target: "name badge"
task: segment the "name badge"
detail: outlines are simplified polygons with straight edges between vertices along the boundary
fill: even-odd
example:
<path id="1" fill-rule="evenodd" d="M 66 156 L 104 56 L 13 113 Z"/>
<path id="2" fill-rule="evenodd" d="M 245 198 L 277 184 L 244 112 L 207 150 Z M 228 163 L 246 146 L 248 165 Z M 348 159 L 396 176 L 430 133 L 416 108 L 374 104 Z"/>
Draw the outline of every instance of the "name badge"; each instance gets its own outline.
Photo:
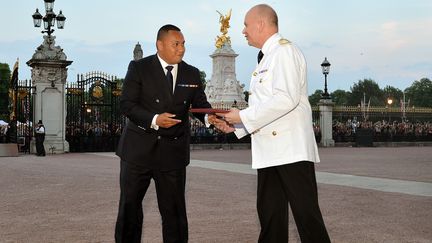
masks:
<path id="1" fill-rule="evenodd" d="M 255 70 L 255 73 L 254 71 L 252 75 L 254 76 L 258 76 L 256 75 L 264 73 L 268 71 L 268 69 L 263 69 L 265 70 L 261 70 L 257 72 Z"/>
<path id="2" fill-rule="evenodd" d="M 199 86 L 195 84 L 177 84 L 178 87 L 191 88 L 198 88 Z"/>

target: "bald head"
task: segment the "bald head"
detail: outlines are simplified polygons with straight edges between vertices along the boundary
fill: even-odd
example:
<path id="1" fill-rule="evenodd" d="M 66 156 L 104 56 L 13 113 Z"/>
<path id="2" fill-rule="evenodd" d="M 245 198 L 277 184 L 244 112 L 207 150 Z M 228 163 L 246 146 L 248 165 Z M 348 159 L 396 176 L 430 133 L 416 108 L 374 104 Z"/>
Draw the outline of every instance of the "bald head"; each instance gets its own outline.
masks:
<path id="1" fill-rule="evenodd" d="M 266 4 L 260 4 L 251 8 L 247 13 L 245 17 L 243 33 L 248 41 L 248 44 L 255 47 L 261 49 L 266 40 L 274 34 L 278 32 L 278 18 L 276 13 L 273 8 Z"/>
<path id="2" fill-rule="evenodd" d="M 259 4 L 250 9 L 250 12 L 255 12 L 259 18 L 260 18 L 264 21 L 270 26 L 275 27 L 277 30 L 278 26 L 278 17 L 276 13 L 273 8 L 266 4 Z"/>

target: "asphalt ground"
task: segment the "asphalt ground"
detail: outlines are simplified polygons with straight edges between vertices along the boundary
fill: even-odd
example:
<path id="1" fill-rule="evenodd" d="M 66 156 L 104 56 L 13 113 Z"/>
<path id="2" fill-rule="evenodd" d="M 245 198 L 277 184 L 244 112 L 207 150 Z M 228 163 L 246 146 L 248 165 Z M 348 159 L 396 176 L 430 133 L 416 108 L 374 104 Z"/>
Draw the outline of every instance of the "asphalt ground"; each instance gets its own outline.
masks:
<path id="1" fill-rule="evenodd" d="M 320 205 L 327 228 L 333 242 L 432 242 L 432 147 L 402 147 L 356 148 L 344 147 L 340 148 L 320 148 L 321 163 L 316 165 Z M 32 155 L 22 155 L 18 157 L 0 157 L 0 242 L 114 242 L 113 237 L 119 197 L 119 159 L 112 153 L 69 153 L 39 157 Z M 191 152 L 192 161 L 187 170 L 187 205 L 189 224 L 189 242 L 257 242 L 259 224 L 255 208 L 256 190 L 256 176 L 250 166 L 250 150 L 195 150 Z M 155 190 L 152 182 L 144 201 L 144 219 L 143 242 L 161 242 L 161 222 L 156 200 Z M 299 242 L 295 224 L 291 216 L 289 225 L 290 242 Z"/>

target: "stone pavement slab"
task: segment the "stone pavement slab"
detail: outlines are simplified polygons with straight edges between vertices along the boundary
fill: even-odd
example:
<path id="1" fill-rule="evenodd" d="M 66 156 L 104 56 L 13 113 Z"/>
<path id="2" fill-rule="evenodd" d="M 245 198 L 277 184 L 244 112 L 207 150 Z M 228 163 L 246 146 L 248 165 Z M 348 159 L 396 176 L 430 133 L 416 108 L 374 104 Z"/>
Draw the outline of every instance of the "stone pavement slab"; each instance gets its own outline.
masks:
<path id="1" fill-rule="evenodd" d="M 0 242 L 114 242 L 113 235 L 119 196 L 119 159 L 112 153 L 99 153 L 97 154 L 67 154 L 38 157 L 31 155 L 0 158 Z M 318 178 L 319 199 L 324 219 L 333 242 L 432 242 L 432 197 L 415 195 L 398 189 L 395 193 L 376 188 L 359 188 L 353 178 L 361 179 L 372 184 L 382 180 L 382 186 L 394 187 L 398 180 L 413 185 L 419 181 L 428 191 L 432 182 L 432 150 L 426 147 L 404 148 L 320 148 L 321 162 L 316 167 L 318 175 L 328 175 L 333 179 L 338 176 L 347 176 L 352 185 L 340 183 L 326 183 L 323 178 Z M 190 242 L 257 242 L 259 226 L 255 208 L 256 178 L 250 167 L 250 150 L 207 151 L 191 151 L 192 163 L 187 172 L 187 202 Z M 151 185 L 144 201 L 144 219 L 143 242 L 162 242 L 161 235 L 160 219 L 153 185 Z M 291 242 L 299 242 L 294 222 L 291 217 L 289 229 Z M 205 163 L 215 163 L 219 168 L 206 168 Z M 251 170 L 252 174 L 241 172 Z"/>
<path id="2" fill-rule="evenodd" d="M 334 173 L 322 172 L 316 172 L 317 180 L 318 183 L 337 185 L 376 190 L 386 192 L 394 192 L 407 194 L 421 196 L 427 196 L 432 197 L 432 183 L 400 180 L 377 178 Z M 256 175 L 258 173 L 248 165 L 235 163 L 217 162 L 212 161 L 192 160 L 190 166 L 211 169 L 227 171 L 237 173 Z"/>

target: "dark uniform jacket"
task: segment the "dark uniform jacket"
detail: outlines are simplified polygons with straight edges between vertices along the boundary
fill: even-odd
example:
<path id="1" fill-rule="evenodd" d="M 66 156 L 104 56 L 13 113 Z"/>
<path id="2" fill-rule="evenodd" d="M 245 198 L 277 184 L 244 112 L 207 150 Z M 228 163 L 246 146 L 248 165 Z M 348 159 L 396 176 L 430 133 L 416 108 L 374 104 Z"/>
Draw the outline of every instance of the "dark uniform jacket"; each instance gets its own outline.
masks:
<path id="1" fill-rule="evenodd" d="M 152 55 L 137 61 L 131 61 L 124 81 L 120 104 L 120 109 L 129 120 L 122 133 L 116 153 L 123 161 L 152 169 L 169 170 L 182 168 L 189 164 L 190 156 L 189 152 L 190 136 L 189 108 L 210 108 L 211 106 L 207 101 L 200 78 L 200 74 L 198 69 L 184 62 L 179 63 L 174 93 L 170 90 L 169 85 L 162 67 L 157 55 Z M 181 123 L 166 129 L 161 127 L 157 130 L 150 128 L 152 120 L 155 114 L 159 114 L 168 112 L 176 115 L 175 119 L 181 119 Z M 204 121 L 204 114 L 196 114 L 197 118 Z"/>

